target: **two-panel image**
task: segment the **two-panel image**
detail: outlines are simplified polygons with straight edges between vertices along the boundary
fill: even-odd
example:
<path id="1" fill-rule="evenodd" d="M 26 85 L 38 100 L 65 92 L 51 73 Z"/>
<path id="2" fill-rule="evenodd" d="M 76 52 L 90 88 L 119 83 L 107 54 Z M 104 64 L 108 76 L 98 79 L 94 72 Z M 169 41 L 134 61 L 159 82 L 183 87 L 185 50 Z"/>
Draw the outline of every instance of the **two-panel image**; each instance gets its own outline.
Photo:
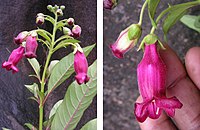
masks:
<path id="1" fill-rule="evenodd" d="M 200 130 L 200 30 L 200 0 L 140 0 L 54 0 L 1 0 L 0 5 L 0 73 L 0 129 L 5 130 Z"/>

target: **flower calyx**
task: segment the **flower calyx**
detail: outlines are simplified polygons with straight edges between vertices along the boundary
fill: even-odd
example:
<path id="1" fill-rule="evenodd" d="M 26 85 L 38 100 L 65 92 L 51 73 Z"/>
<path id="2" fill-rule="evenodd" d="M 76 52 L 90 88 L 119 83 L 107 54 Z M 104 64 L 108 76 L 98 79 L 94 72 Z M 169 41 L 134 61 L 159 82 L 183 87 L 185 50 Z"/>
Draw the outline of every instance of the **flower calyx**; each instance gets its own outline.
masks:
<path id="1" fill-rule="evenodd" d="M 161 41 L 159 39 L 157 35 L 153 34 L 147 34 L 149 35 L 145 36 L 140 45 L 138 49 L 138 52 L 141 48 L 142 49 L 144 50 L 144 46 L 145 44 L 149 45 L 154 44 L 158 42 L 161 48 L 164 50 L 166 49 L 163 45 Z"/>

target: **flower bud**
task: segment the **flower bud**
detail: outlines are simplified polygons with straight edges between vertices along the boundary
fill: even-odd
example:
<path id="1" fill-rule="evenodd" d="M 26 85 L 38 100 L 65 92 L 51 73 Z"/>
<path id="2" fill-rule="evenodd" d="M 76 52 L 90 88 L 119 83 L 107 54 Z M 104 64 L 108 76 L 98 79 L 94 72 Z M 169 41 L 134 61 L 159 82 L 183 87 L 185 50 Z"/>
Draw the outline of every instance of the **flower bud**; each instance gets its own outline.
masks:
<path id="1" fill-rule="evenodd" d="M 27 58 L 36 58 L 37 56 L 36 57 L 36 52 L 38 45 L 36 37 L 28 36 L 26 42 L 25 48 L 25 52 L 24 56 Z"/>
<path id="2" fill-rule="evenodd" d="M 61 8 L 59 9 L 64 10 L 65 8 L 65 6 L 63 5 L 59 7 Z"/>
<path id="3" fill-rule="evenodd" d="M 40 13 L 38 15 L 37 13 L 36 24 L 42 25 L 44 22 L 44 14 Z"/>
<path id="4" fill-rule="evenodd" d="M 63 16 L 63 11 L 61 9 L 57 9 L 56 13 L 57 13 L 58 16 Z"/>
<path id="5" fill-rule="evenodd" d="M 83 52 L 82 52 L 78 50 L 77 50 L 74 57 L 74 67 L 76 74 L 75 78 L 76 80 L 79 85 L 85 83 L 87 83 L 89 80 L 90 79 L 88 75 L 87 76 L 88 67 L 88 63 L 86 58 Z"/>
<path id="6" fill-rule="evenodd" d="M 175 114 L 175 110 L 176 108 L 180 109 L 182 107 L 182 103 L 174 96 L 174 97 L 167 98 L 166 95 L 166 66 L 162 59 L 161 58 L 158 52 L 157 47 L 158 42 L 157 41 L 153 44 L 145 44 L 144 47 L 144 55 L 142 60 L 138 65 L 137 69 L 138 83 L 140 93 L 143 99 L 143 103 L 136 103 L 134 112 L 136 117 L 139 122 L 143 122 L 145 121 L 147 117 L 154 119 L 155 119 L 159 118 L 163 110 L 169 115 L 167 116 L 173 117 Z"/>
<path id="7" fill-rule="evenodd" d="M 22 42 L 26 40 L 26 38 L 28 35 L 28 31 L 24 31 L 20 33 L 19 33 L 17 37 L 14 38 L 14 42 L 19 45 L 23 43 Z"/>
<path id="8" fill-rule="evenodd" d="M 73 36 L 72 31 L 67 27 L 63 27 L 63 33 L 70 36 Z"/>
<path id="9" fill-rule="evenodd" d="M 120 59 L 123 58 L 124 54 L 133 47 L 134 47 L 141 35 L 141 28 L 140 26 L 136 24 L 133 24 L 121 32 L 117 40 L 114 44 L 110 45 L 110 47 L 114 56 Z"/>
<path id="10" fill-rule="evenodd" d="M 74 25 L 74 27 L 72 29 L 73 37 L 77 38 L 80 37 L 81 33 L 81 27 L 78 25 Z"/>
<path id="11" fill-rule="evenodd" d="M 50 12 L 53 12 L 53 6 L 52 5 L 48 5 L 47 8 Z"/>
<path id="12" fill-rule="evenodd" d="M 15 73 L 19 71 L 17 67 L 16 66 L 21 59 L 23 58 L 24 49 L 25 48 L 21 46 L 16 49 L 14 49 L 9 57 L 8 61 L 6 61 L 2 64 L 2 68 L 4 68 L 9 71 L 12 70 L 13 73 Z"/>
<path id="13" fill-rule="evenodd" d="M 68 18 L 67 21 L 68 25 L 71 25 L 69 26 L 74 25 L 74 19 L 72 18 Z"/>
<path id="14" fill-rule="evenodd" d="M 106 9 L 110 9 L 110 10 L 114 8 L 114 6 L 115 8 L 118 2 L 118 0 L 103 0 L 103 7 Z"/>

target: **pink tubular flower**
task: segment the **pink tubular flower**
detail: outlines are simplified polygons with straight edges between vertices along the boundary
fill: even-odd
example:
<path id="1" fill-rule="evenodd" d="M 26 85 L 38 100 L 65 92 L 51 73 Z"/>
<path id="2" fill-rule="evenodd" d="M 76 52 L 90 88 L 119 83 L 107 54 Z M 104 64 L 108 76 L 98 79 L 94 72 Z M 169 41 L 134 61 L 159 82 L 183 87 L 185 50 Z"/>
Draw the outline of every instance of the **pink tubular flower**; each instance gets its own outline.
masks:
<path id="1" fill-rule="evenodd" d="M 77 38 L 80 37 L 81 33 L 81 27 L 78 25 L 74 25 L 74 27 L 72 29 L 73 37 Z"/>
<path id="2" fill-rule="evenodd" d="M 14 73 L 19 71 L 17 67 L 16 66 L 21 59 L 23 58 L 24 49 L 25 48 L 21 46 L 16 49 L 14 49 L 9 57 L 8 61 L 6 61 L 2 64 L 2 68 L 6 68 L 7 71 L 12 70 L 13 74 Z"/>
<path id="3" fill-rule="evenodd" d="M 22 44 L 23 41 L 25 41 L 28 34 L 28 32 L 26 31 L 22 31 L 24 32 L 19 33 L 17 37 L 14 38 L 14 42 L 19 45 Z"/>
<path id="4" fill-rule="evenodd" d="M 114 44 L 110 45 L 110 47 L 114 56 L 120 59 L 122 59 L 125 53 L 133 47 L 134 47 L 141 35 L 141 27 L 139 25 L 135 24 L 134 24 L 130 26 L 120 33 L 120 34 L 117 40 Z M 131 31 L 131 35 L 130 33 Z"/>
<path id="5" fill-rule="evenodd" d="M 80 52 L 78 49 L 76 53 L 75 52 L 74 61 L 74 67 L 76 74 L 75 78 L 76 80 L 79 85 L 85 83 L 87 83 L 89 80 L 90 79 L 88 75 L 87 76 L 88 67 L 88 63 L 86 58 L 83 52 Z"/>
<path id="6" fill-rule="evenodd" d="M 38 45 L 36 37 L 28 36 L 26 41 L 25 52 L 24 56 L 27 58 L 36 58 L 37 56 L 36 57 L 36 52 Z"/>
<path id="7" fill-rule="evenodd" d="M 157 42 L 153 44 L 145 44 L 145 49 L 144 56 L 137 69 L 138 82 L 140 93 L 143 99 L 143 103 L 136 103 L 134 112 L 136 117 L 139 122 L 143 122 L 145 121 L 147 117 L 149 117 L 153 119 L 158 119 L 163 109 L 166 112 L 168 116 L 173 117 L 175 114 L 175 109 L 178 108 L 180 109 L 182 107 L 182 103 L 174 96 L 175 97 L 167 98 L 166 95 L 166 83 L 165 85 L 166 79 L 166 66 L 162 60 L 157 50 Z"/>

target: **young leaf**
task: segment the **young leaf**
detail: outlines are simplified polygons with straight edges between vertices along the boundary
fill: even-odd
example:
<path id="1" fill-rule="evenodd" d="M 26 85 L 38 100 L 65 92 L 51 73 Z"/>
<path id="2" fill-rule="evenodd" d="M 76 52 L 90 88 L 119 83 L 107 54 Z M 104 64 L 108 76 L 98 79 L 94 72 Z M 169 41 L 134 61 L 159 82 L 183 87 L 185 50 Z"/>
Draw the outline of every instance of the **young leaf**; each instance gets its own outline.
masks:
<path id="1" fill-rule="evenodd" d="M 38 60 L 34 58 L 30 59 L 28 58 L 27 57 L 28 61 L 32 67 L 35 72 L 38 79 L 40 80 L 40 66 L 38 61 L 36 61 Z"/>
<path id="2" fill-rule="evenodd" d="M 81 129 L 82 130 L 97 130 L 97 119 L 94 119 L 90 121 L 84 125 Z"/>
<path id="3" fill-rule="evenodd" d="M 156 28 L 157 26 L 155 20 L 154 22 L 154 18 L 158 4 L 159 4 L 160 0 L 149 0 L 148 3 L 148 9 L 149 17 L 153 26 Z"/>
<path id="4" fill-rule="evenodd" d="M 52 23 L 53 25 L 55 22 L 54 18 L 52 18 L 52 17 L 47 15 L 45 18 L 45 20 L 46 20 Z"/>
<path id="5" fill-rule="evenodd" d="M 48 32 L 44 30 L 40 29 L 37 30 L 38 35 L 42 36 L 42 37 L 48 41 L 50 43 L 51 43 L 51 39 L 47 34 Z M 50 35 L 50 34 L 49 33 L 49 35 Z"/>
<path id="6" fill-rule="evenodd" d="M 200 28 L 199 28 L 195 26 L 195 22 L 198 17 L 199 16 L 185 15 L 180 19 L 181 22 L 190 28 L 194 30 L 195 30 L 200 33 Z"/>
<path id="7" fill-rule="evenodd" d="M 182 16 L 184 15 L 187 10 L 188 9 L 199 4 L 199 1 L 191 1 L 193 2 L 189 2 L 185 3 L 172 6 L 171 6 L 165 10 L 160 14 L 163 14 L 168 13 L 166 19 L 164 20 L 163 27 L 163 31 L 165 35 L 165 37 L 171 27 L 178 21 L 179 21 Z"/>
<path id="8" fill-rule="evenodd" d="M 34 84 L 30 85 L 25 85 L 25 86 L 30 92 L 34 94 L 34 97 L 38 98 L 38 93 L 37 92 L 39 91 L 38 86 L 35 82 Z"/>
<path id="9" fill-rule="evenodd" d="M 50 112 L 49 117 L 49 119 L 56 113 L 57 109 L 63 101 L 64 100 L 59 100 L 53 107 Z"/>
<path id="10" fill-rule="evenodd" d="M 72 53 L 68 55 L 63 58 L 57 63 L 53 69 L 48 82 L 48 94 L 50 93 L 63 82 L 68 78 L 70 77 L 70 76 L 74 71 L 73 64 L 74 58 L 74 54 Z M 95 46 L 95 44 L 92 45 L 84 48 L 83 49 L 83 50 L 86 56 L 90 55 L 89 54 Z"/>
<path id="11" fill-rule="evenodd" d="M 55 66 L 59 61 L 60 60 L 54 60 L 52 61 L 51 61 L 47 71 L 47 77 L 49 77 L 52 71 Z"/>
<path id="12" fill-rule="evenodd" d="M 90 81 L 86 84 L 78 85 L 76 81 L 75 81 L 69 86 L 63 101 L 57 110 L 52 123 L 51 130 L 73 130 L 76 126 L 81 118 L 84 112 L 89 106 L 92 102 L 92 101 L 96 94 L 97 90 L 97 81 L 96 76 L 97 62 L 95 61 L 89 68 L 88 74 L 90 77 Z"/>
<path id="13" fill-rule="evenodd" d="M 188 8 L 183 7 L 181 8 L 179 8 L 175 10 L 170 12 L 167 16 L 164 22 L 163 27 L 163 31 L 165 35 L 166 35 L 171 27 L 186 13 L 186 9 Z"/>
<path id="14" fill-rule="evenodd" d="M 35 128 L 32 124 L 28 123 L 23 124 L 31 130 L 37 130 L 37 128 Z"/>

